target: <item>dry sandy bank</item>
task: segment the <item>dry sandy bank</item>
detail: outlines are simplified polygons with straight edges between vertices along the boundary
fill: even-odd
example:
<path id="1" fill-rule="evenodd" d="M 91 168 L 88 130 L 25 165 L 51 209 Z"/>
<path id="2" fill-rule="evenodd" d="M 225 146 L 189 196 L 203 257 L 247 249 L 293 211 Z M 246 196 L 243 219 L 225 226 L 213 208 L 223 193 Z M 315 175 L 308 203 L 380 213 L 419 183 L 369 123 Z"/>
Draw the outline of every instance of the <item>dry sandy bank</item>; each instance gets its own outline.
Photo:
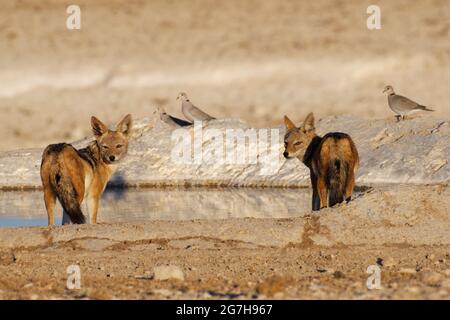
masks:
<path id="1" fill-rule="evenodd" d="M 5 298 L 185 298 L 262 298 L 267 297 L 290 298 L 450 298 L 450 288 L 450 216 L 450 189 L 445 186 L 389 186 L 374 188 L 348 204 L 302 218 L 284 219 L 242 219 L 144 222 L 140 223 L 110 224 L 41 228 L 0 229 L 0 297 Z M 182 269 L 185 279 L 162 281 L 153 279 L 153 269 L 160 265 L 175 265 Z M 70 291 L 66 287 L 66 268 L 72 264 L 79 264 L 82 276 L 81 290 Z M 367 290 L 367 266 L 377 264 L 381 264 L 382 290 Z"/>

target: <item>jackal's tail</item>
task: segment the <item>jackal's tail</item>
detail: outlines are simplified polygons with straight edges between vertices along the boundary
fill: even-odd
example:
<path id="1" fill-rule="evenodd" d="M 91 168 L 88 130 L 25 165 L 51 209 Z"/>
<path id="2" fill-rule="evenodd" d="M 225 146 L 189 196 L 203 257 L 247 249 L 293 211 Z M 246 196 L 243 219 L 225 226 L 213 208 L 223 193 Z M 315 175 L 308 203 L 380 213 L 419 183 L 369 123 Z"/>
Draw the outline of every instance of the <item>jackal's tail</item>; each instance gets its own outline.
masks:
<path id="1" fill-rule="evenodd" d="M 49 173 L 49 179 L 51 187 L 62 206 L 64 210 L 69 216 L 72 222 L 76 224 L 81 224 L 85 223 L 85 218 L 81 210 L 76 190 L 71 180 L 70 175 L 66 167 L 61 164 L 65 163 L 64 159 L 56 159 L 60 157 L 64 158 L 64 152 L 63 152 L 51 157 L 51 169 Z M 51 147 L 61 147 L 57 145 L 52 145 Z M 51 149 L 45 152 L 50 152 L 55 151 Z"/>
<path id="2" fill-rule="evenodd" d="M 332 159 L 330 164 L 328 168 L 328 179 L 329 199 L 329 207 L 331 207 L 338 203 L 342 203 L 344 201 L 345 189 L 349 166 L 346 162 L 339 159 Z"/>

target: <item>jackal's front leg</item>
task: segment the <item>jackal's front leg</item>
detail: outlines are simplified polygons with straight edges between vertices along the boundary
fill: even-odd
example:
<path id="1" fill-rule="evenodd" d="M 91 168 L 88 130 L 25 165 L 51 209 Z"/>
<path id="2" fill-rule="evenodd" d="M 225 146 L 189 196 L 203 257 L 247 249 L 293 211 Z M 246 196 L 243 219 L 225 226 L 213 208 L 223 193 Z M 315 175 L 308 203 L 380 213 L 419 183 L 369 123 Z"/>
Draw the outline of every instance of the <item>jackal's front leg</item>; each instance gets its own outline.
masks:
<path id="1" fill-rule="evenodd" d="M 320 176 L 317 179 L 317 187 L 319 195 L 320 201 L 320 209 L 327 207 L 328 201 L 328 194 L 326 185 L 326 181 L 324 177 Z"/>
<path id="2" fill-rule="evenodd" d="M 88 201 L 88 208 L 89 214 L 90 224 L 96 224 L 97 222 L 97 215 L 100 197 L 98 196 L 89 196 Z"/>
<path id="3" fill-rule="evenodd" d="M 345 192 L 345 199 L 347 203 L 350 201 L 353 193 L 353 191 L 355 184 L 355 176 L 353 168 L 352 170 L 349 170 L 347 179 L 346 183 Z"/>
<path id="4" fill-rule="evenodd" d="M 56 202 L 56 196 L 54 192 L 52 191 L 50 187 L 46 186 L 44 186 L 44 200 L 47 212 L 48 218 L 48 226 L 53 226 L 54 224 L 54 210 Z"/>
<path id="5" fill-rule="evenodd" d="M 315 211 L 320 210 L 320 199 L 317 186 L 317 178 L 311 171 L 311 175 L 310 175 L 313 193 L 312 198 L 312 210 Z"/>

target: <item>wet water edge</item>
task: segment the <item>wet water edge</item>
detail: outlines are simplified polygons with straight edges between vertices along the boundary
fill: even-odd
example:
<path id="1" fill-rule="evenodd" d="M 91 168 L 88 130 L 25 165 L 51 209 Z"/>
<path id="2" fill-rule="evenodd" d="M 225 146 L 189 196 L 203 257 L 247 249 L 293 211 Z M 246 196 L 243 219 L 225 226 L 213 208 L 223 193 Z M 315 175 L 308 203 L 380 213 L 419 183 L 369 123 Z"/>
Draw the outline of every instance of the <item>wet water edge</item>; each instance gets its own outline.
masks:
<path id="1" fill-rule="evenodd" d="M 307 188 L 284 189 L 278 188 L 174 188 L 145 188 L 141 189 L 129 188 L 108 188 L 102 196 L 98 217 L 98 222 L 129 222 L 155 220 L 224 219 L 249 217 L 258 218 L 286 218 L 304 215 L 310 213 L 311 191 Z M 0 193 L 0 227 L 29 226 L 47 226 L 47 219 L 42 190 L 28 190 L 26 191 L 9 191 Z M 61 224 L 62 218 L 62 209 L 57 202 L 55 214 L 57 224 Z M 87 217 L 87 207 L 82 207 L 83 212 Z"/>
<path id="2" fill-rule="evenodd" d="M 311 202 L 312 192 L 310 188 L 247 188 L 175 187 L 143 188 L 128 188 L 108 187 L 102 195 L 98 217 L 98 222 L 112 223 L 117 222 L 133 222 L 155 220 L 225 219 L 232 218 L 284 218 L 301 217 L 311 213 Z M 17 190 L 13 191 L 0 192 L 0 227 L 41 226 L 47 226 L 47 217 L 42 190 Z M 55 222 L 60 225 L 62 221 L 62 209 L 58 201 L 55 211 Z M 356 198 L 372 188 L 368 187 L 358 187 L 355 191 Z M 87 207 L 82 206 L 83 214 L 88 215 Z"/>

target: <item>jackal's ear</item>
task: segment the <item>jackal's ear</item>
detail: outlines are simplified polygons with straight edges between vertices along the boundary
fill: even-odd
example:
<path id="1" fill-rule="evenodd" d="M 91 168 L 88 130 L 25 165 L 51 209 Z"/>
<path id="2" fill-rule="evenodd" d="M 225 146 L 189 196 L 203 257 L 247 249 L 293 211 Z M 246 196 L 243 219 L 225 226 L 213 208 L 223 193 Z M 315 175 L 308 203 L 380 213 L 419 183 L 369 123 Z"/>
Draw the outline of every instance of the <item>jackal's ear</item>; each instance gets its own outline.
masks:
<path id="1" fill-rule="evenodd" d="M 92 116 L 91 119 L 91 126 L 95 137 L 99 137 L 103 135 L 104 133 L 108 132 L 108 127 L 104 124 L 98 119 L 94 116 Z"/>
<path id="2" fill-rule="evenodd" d="M 132 125 L 132 119 L 130 114 L 128 114 L 117 124 L 116 129 L 119 132 L 127 136 L 130 134 Z"/>
<path id="3" fill-rule="evenodd" d="M 314 116 L 312 112 L 306 116 L 306 117 L 302 127 L 303 127 L 304 131 L 306 132 L 310 131 L 315 130 L 314 122 L 315 122 Z"/>
<path id="4" fill-rule="evenodd" d="M 284 122 L 287 129 L 288 130 L 290 130 L 296 128 L 295 124 L 285 115 L 284 118 Z"/>

